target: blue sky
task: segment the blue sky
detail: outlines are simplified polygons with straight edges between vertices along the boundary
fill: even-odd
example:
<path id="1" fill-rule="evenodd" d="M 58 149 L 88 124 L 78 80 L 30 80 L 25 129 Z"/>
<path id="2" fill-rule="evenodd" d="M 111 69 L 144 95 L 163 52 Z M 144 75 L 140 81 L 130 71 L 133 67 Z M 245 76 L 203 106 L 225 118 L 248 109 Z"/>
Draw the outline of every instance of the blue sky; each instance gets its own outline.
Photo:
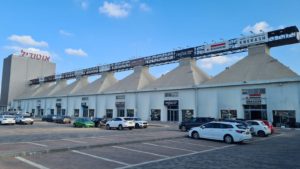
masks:
<path id="1" fill-rule="evenodd" d="M 0 51 L 1 61 L 10 54 L 22 48 L 44 51 L 50 54 L 53 62 L 57 63 L 57 73 L 69 71 L 130 59 L 137 57 L 142 57 L 169 51 L 181 47 L 191 47 L 201 45 L 205 42 L 217 41 L 223 39 L 237 38 L 242 34 L 247 34 L 246 30 L 255 30 L 259 29 L 270 30 L 293 25 L 300 27 L 300 0 L 283 1 L 277 0 L 254 0 L 250 1 L 232 0 L 223 1 L 201 0 L 126 0 L 122 1 L 112 0 L 65 0 L 61 1 L 47 0 L 2 0 L 0 7 Z M 300 44 L 271 48 L 271 55 L 289 67 L 300 75 Z M 247 53 L 241 53 L 212 59 L 200 60 L 196 63 L 212 77 L 243 57 Z M 176 64 L 151 68 L 151 73 L 157 77 L 171 70 Z M 117 73 L 117 78 L 120 79 L 129 74 L 130 72 Z M 2 61 L 0 68 L 2 72 Z"/>

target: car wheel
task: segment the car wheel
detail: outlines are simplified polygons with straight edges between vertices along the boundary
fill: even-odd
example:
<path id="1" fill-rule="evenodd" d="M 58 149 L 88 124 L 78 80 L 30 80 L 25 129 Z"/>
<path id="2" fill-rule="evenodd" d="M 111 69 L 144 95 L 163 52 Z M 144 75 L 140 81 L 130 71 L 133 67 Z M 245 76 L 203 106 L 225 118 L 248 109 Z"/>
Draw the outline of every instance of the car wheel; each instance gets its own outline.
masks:
<path id="1" fill-rule="evenodd" d="M 120 124 L 118 127 L 119 130 L 123 130 L 123 126 Z"/>
<path id="2" fill-rule="evenodd" d="M 261 137 L 265 137 L 266 135 L 264 131 L 261 130 L 257 132 L 257 135 Z"/>
<path id="3" fill-rule="evenodd" d="M 109 125 L 106 125 L 106 130 L 110 130 L 111 129 Z"/>
<path id="4" fill-rule="evenodd" d="M 183 132 L 187 131 L 186 127 L 184 126 L 182 126 L 181 129 L 182 133 Z"/>
<path id="5" fill-rule="evenodd" d="M 228 135 L 225 135 L 224 138 L 224 142 L 228 144 L 234 143 L 233 142 L 233 140 L 232 136 Z"/>
<path id="6" fill-rule="evenodd" d="M 33 125 L 34 122 L 29 123 L 32 125 Z"/>
<path id="7" fill-rule="evenodd" d="M 199 139 L 200 137 L 198 132 L 194 131 L 193 133 L 192 131 L 192 138 L 195 139 Z"/>
<path id="8" fill-rule="evenodd" d="M 130 127 L 129 130 L 132 130 L 134 128 Z"/>
<path id="9" fill-rule="evenodd" d="M 140 128 L 140 127 L 138 123 L 136 123 L 135 126 L 135 128 Z"/>

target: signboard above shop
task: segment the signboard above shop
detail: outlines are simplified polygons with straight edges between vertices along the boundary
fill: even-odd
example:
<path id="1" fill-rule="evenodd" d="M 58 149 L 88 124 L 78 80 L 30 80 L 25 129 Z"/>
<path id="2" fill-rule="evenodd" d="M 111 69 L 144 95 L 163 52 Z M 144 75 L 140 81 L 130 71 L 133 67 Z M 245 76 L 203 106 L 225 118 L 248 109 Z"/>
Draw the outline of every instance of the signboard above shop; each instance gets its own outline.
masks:
<path id="1" fill-rule="evenodd" d="M 32 59 L 44 61 L 46 62 L 50 62 L 50 55 L 46 53 L 35 51 L 25 49 L 21 49 L 20 54 L 21 57 L 27 57 Z"/>

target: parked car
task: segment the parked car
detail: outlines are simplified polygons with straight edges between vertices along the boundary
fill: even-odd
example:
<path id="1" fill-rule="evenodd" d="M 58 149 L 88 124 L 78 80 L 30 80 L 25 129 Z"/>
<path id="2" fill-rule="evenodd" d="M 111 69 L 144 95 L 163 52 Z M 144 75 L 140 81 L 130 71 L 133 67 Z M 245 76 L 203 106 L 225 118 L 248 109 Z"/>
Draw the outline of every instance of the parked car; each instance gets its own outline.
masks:
<path id="1" fill-rule="evenodd" d="M 147 128 L 148 126 L 148 122 L 141 119 L 142 118 L 134 117 L 126 117 L 125 120 L 130 120 L 134 121 L 135 125 L 135 128 Z"/>
<path id="2" fill-rule="evenodd" d="M 230 144 L 234 142 L 242 142 L 246 140 L 248 140 L 252 138 L 252 136 L 248 128 L 243 125 L 239 123 L 233 122 L 229 122 L 213 121 L 208 123 L 207 123 L 200 126 L 201 127 L 196 127 L 192 128 L 189 132 L 189 137 L 196 139 L 202 138 L 209 139 L 224 141 L 226 143 Z"/>
<path id="3" fill-rule="evenodd" d="M 272 123 L 266 120 L 262 120 L 266 126 L 269 126 L 267 127 L 271 130 L 271 134 L 273 134 L 275 132 L 275 128 L 273 127 Z"/>
<path id="4" fill-rule="evenodd" d="M 0 124 L 10 124 L 14 125 L 16 123 L 15 118 L 14 116 L 10 115 L 0 115 Z"/>
<path id="5" fill-rule="evenodd" d="M 187 131 L 194 127 L 196 127 L 201 126 L 201 125 L 215 120 L 214 118 L 208 117 L 195 117 L 187 121 L 182 121 L 179 125 L 179 129 L 182 131 Z"/>
<path id="6" fill-rule="evenodd" d="M 91 120 L 95 123 L 95 127 L 98 127 L 105 126 L 105 125 L 107 121 L 107 119 L 105 118 L 96 118 L 98 117 L 94 118 Z"/>
<path id="7" fill-rule="evenodd" d="M 123 117 L 116 117 L 118 118 L 114 118 L 108 121 L 107 121 L 106 125 L 106 129 L 109 130 L 112 128 L 117 128 L 115 129 L 124 130 L 122 129 L 127 128 L 131 130 L 132 129 L 135 127 L 135 124 L 133 120 L 127 120 Z"/>
<path id="8" fill-rule="evenodd" d="M 18 124 L 31 124 L 31 126 L 34 122 L 34 121 L 30 116 L 22 115 L 17 115 L 15 119 L 15 122 Z"/>
<path id="9" fill-rule="evenodd" d="M 264 122 L 259 120 L 250 120 L 246 121 L 247 124 L 254 128 L 254 134 L 258 136 L 265 137 L 263 136 L 267 136 L 271 134 L 271 129 L 266 126 Z"/>
<path id="10" fill-rule="evenodd" d="M 57 116 L 58 115 L 47 115 L 42 117 L 42 121 L 52 122 L 56 120 Z"/>
<path id="11" fill-rule="evenodd" d="M 254 129 L 253 127 L 246 123 L 246 121 L 239 119 L 240 120 L 226 119 L 220 119 L 220 121 L 230 122 L 234 122 L 244 125 L 248 128 L 249 128 L 250 132 L 252 135 L 255 134 Z"/>
<path id="12" fill-rule="evenodd" d="M 68 124 L 66 123 L 70 124 L 72 120 L 70 116 L 57 116 L 55 120 L 53 121 L 57 123 Z"/>
<path id="13" fill-rule="evenodd" d="M 73 126 L 76 127 L 94 127 L 95 125 L 96 124 L 92 121 L 90 120 L 92 119 L 86 118 L 78 118 L 74 121 Z"/>

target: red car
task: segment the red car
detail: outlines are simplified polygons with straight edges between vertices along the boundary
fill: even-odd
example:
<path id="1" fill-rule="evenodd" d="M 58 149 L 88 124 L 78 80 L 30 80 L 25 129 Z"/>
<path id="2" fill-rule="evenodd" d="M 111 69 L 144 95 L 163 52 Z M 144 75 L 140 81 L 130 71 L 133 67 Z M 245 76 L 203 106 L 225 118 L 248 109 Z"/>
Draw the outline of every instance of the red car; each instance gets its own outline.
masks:
<path id="1" fill-rule="evenodd" d="M 270 122 L 266 120 L 260 120 L 263 121 L 266 126 L 269 126 L 267 127 L 271 130 L 271 134 L 273 134 L 275 130 L 271 122 Z"/>

